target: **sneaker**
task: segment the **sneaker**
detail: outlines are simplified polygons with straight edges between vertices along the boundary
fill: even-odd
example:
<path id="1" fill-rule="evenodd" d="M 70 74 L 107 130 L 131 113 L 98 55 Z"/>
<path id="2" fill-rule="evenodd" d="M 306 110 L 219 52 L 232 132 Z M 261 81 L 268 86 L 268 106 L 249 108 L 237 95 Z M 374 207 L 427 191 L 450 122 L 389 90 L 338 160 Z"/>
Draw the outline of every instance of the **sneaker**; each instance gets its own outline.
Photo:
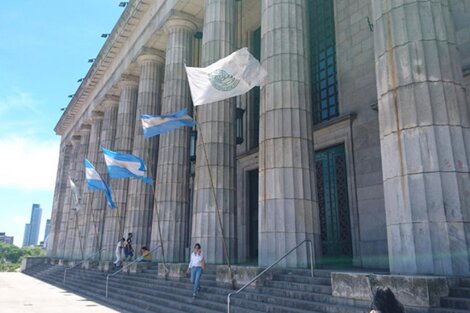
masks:
<path id="1" fill-rule="evenodd" d="M 196 298 L 196 293 L 193 293 L 192 297 L 193 295 L 193 298 Z"/>

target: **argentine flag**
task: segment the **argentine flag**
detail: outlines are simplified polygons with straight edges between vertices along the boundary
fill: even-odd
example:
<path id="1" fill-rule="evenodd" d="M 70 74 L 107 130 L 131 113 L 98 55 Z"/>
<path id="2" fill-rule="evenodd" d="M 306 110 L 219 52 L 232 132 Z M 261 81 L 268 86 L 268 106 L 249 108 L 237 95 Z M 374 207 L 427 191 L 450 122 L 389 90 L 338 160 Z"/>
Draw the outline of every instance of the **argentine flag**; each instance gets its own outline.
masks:
<path id="1" fill-rule="evenodd" d="M 98 172 L 96 170 L 92 164 L 86 158 L 85 160 L 86 177 L 88 188 L 88 189 L 93 190 L 100 190 L 104 191 L 106 196 L 107 202 L 111 209 L 112 208 L 116 208 L 116 206 L 112 199 L 111 191 L 109 187 Z"/>
<path id="2" fill-rule="evenodd" d="M 102 149 L 110 178 L 140 178 L 144 180 L 144 182 L 151 184 L 153 182 L 151 178 L 146 176 L 146 168 L 143 160 L 136 156 L 129 154 L 117 153 L 102 147 Z"/>
<path id="3" fill-rule="evenodd" d="M 195 125 L 195 121 L 187 114 L 187 107 L 181 110 L 174 113 L 159 116 L 155 116 L 143 114 L 141 116 L 141 120 L 143 128 L 144 137 L 147 138 L 165 133 L 183 126 L 191 127 Z"/>

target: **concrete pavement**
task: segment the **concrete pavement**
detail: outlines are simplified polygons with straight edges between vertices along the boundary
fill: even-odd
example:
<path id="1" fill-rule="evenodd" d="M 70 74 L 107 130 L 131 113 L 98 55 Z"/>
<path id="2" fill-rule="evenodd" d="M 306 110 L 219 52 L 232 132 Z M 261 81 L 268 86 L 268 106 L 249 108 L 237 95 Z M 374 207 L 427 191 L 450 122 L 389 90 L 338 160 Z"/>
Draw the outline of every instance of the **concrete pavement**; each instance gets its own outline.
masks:
<path id="1" fill-rule="evenodd" d="M 112 313 L 117 311 L 111 309 L 62 289 L 53 286 L 21 273 L 11 273 L 0 273 L 0 312 L 5 313 L 61 313 L 65 312 L 70 313 Z"/>

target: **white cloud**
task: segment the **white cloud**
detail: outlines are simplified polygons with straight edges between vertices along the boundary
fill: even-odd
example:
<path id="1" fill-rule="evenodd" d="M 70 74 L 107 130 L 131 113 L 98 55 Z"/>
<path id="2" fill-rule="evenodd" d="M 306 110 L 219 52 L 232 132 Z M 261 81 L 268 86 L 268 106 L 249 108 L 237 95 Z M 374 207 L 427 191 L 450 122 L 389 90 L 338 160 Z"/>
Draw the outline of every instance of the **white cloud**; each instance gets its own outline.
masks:
<path id="1" fill-rule="evenodd" d="M 36 138 L 28 137 L 8 137 L 6 138 L 0 138 L 0 162 L 1 166 L 0 173 L 0 187 L 12 189 L 54 191 L 59 152 L 59 140 L 53 140 L 41 141 Z"/>

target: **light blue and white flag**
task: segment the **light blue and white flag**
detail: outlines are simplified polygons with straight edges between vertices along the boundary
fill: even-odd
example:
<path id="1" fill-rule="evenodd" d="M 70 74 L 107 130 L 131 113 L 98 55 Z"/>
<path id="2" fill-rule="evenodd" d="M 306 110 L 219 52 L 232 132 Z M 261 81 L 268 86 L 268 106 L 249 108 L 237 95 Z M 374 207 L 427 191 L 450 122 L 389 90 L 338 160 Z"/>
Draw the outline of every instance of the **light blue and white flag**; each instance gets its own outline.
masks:
<path id="1" fill-rule="evenodd" d="M 146 168 L 143 160 L 136 156 L 129 154 L 117 153 L 102 147 L 102 149 L 110 178 L 140 178 L 144 180 L 144 182 L 151 184 L 153 182 L 151 178 L 146 176 Z"/>
<path id="2" fill-rule="evenodd" d="M 144 114 L 141 115 L 142 126 L 143 126 L 144 137 L 147 138 L 165 133 L 183 126 L 193 127 L 196 122 L 187 113 L 187 107 L 181 110 L 174 113 L 159 116 L 155 116 Z"/>
<path id="3" fill-rule="evenodd" d="M 85 160 L 86 177 L 88 188 L 88 189 L 93 190 L 100 190 L 104 191 L 106 196 L 107 202 L 111 209 L 112 208 L 116 208 L 116 206 L 114 202 L 113 201 L 110 188 L 97 171 L 91 163 L 91 162 L 86 159 Z"/>
<path id="4" fill-rule="evenodd" d="M 267 73 L 254 56 L 250 54 L 247 48 L 243 48 L 234 52 L 228 56 L 204 68 L 186 67 L 187 76 L 194 106 L 215 102 L 243 94 L 256 86 L 261 86 L 265 84 Z"/>

